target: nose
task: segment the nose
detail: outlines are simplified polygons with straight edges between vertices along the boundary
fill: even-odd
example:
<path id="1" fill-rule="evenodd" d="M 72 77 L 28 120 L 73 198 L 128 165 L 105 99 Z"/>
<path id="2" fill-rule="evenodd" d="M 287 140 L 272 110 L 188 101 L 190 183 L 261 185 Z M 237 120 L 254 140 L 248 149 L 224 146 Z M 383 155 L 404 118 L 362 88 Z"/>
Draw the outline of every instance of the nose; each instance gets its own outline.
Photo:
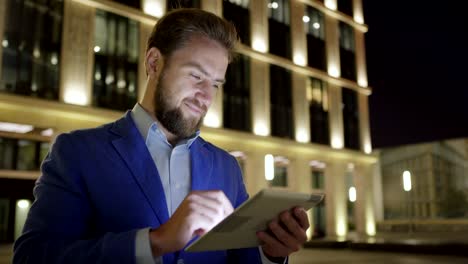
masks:
<path id="1" fill-rule="evenodd" d="M 211 105 L 212 99 L 215 92 L 215 89 L 210 81 L 205 79 L 197 84 L 197 90 L 195 96 L 197 99 L 202 101 L 204 105 L 208 106 L 207 107 Z"/>

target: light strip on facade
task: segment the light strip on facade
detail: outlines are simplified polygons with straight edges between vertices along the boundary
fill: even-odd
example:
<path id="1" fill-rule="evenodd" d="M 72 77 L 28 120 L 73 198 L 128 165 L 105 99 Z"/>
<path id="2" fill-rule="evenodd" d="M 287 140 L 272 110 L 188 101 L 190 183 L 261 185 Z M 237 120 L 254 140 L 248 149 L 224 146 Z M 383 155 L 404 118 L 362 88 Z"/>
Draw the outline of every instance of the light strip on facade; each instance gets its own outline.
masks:
<path id="1" fill-rule="evenodd" d="M 252 48 L 257 51 L 260 52 L 265 53 L 267 52 L 266 43 L 265 45 L 265 40 L 259 37 L 255 37 L 255 35 L 252 42 Z"/>
<path id="2" fill-rule="evenodd" d="M 254 134 L 261 136 L 268 136 L 269 134 L 269 132 L 265 124 L 257 122 L 256 121 L 254 128 Z"/>
<path id="3" fill-rule="evenodd" d="M 164 13 L 164 8 L 162 2 L 164 1 L 152 0 L 143 0 L 143 9 L 144 13 L 154 16 L 159 18 L 160 16 L 161 18 Z"/>
<path id="4" fill-rule="evenodd" d="M 219 128 L 221 127 L 221 123 L 219 117 L 218 118 L 218 113 L 214 113 L 213 111 L 208 111 L 204 119 L 203 124 L 206 126 L 215 128 Z"/>
<path id="5" fill-rule="evenodd" d="M 35 128 L 31 125 L 21 124 L 4 122 L 0 122 L 0 131 L 11 132 L 15 133 L 19 133 L 24 134 L 32 131 Z"/>
<path id="6" fill-rule="evenodd" d="M 66 103 L 78 105 L 86 105 L 88 101 L 88 100 L 84 92 L 79 90 L 78 88 L 68 87 L 65 90 L 64 98 L 64 102 Z"/>
<path id="7" fill-rule="evenodd" d="M 325 0 L 324 4 L 325 4 L 326 7 L 332 10 L 336 10 L 337 8 L 337 0 Z"/>
<path id="8" fill-rule="evenodd" d="M 306 62 L 305 57 L 303 54 L 298 54 L 300 52 L 296 52 L 297 54 L 295 54 L 293 60 L 296 65 L 302 66 L 306 66 Z"/>
<path id="9" fill-rule="evenodd" d="M 296 136 L 295 134 L 296 140 L 297 141 L 303 143 L 308 143 L 310 140 L 310 138 L 308 134 L 302 130 L 298 130 L 297 132 L 296 130 Z"/>

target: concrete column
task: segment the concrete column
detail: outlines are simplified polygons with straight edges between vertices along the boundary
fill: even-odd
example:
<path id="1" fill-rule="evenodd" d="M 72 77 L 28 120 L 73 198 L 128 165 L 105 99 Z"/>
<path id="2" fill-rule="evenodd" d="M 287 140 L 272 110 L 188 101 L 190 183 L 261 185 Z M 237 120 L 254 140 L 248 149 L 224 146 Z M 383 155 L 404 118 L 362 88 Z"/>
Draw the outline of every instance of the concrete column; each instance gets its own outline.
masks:
<path id="1" fill-rule="evenodd" d="M 252 122 L 253 132 L 257 135 L 265 136 L 269 136 L 271 131 L 270 108 L 270 87 L 269 68 L 269 64 L 252 58 L 250 61 L 251 63 L 250 73 L 251 95 Z"/>
<path id="2" fill-rule="evenodd" d="M 325 171 L 325 191 L 326 195 L 325 199 L 326 211 L 326 222 L 327 236 L 332 236 L 342 237 L 346 235 L 347 231 L 347 212 L 346 208 L 347 204 L 347 193 L 345 182 L 346 164 L 338 162 L 328 163 Z"/>
<path id="3" fill-rule="evenodd" d="M 144 13 L 160 18 L 161 17 L 166 13 L 166 0 L 141 0 L 141 6 L 142 8 Z"/>
<path id="4" fill-rule="evenodd" d="M 359 93 L 358 96 L 359 121 L 360 141 L 361 146 L 361 150 L 368 154 L 372 153 L 372 148 L 370 131 L 369 122 L 369 115 L 368 96 L 364 94 Z"/>
<path id="5" fill-rule="evenodd" d="M 355 40 L 355 49 L 356 63 L 357 81 L 359 85 L 363 87 L 367 87 L 368 85 L 368 81 L 366 65 L 365 43 L 364 40 L 364 33 L 358 30 L 354 30 Z"/>
<path id="6" fill-rule="evenodd" d="M 364 24 L 364 18 L 363 11 L 362 0 L 353 0 L 353 15 L 354 21 L 360 24 Z"/>
<path id="7" fill-rule="evenodd" d="M 290 8 L 291 14 L 291 34 L 292 48 L 293 60 L 295 64 L 302 66 L 307 66 L 307 42 L 303 19 L 302 19 L 305 13 L 305 6 L 302 1 L 296 0 L 292 0 Z"/>
<path id="8" fill-rule="evenodd" d="M 223 7 L 223 5 L 222 0 L 201 0 L 201 9 L 211 12 L 221 17 L 222 17 Z"/>
<path id="9" fill-rule="evenodd" d="M 331 147 L 338 149 L 342 149 L 344 146 L 344 135 L 342 105 L 342 88 L 332 84 L 329 84 L 328 88 L 329 101 L 330 105 L 329 112 L 329 120 L 330 124 L 329 127 L 330 131 Z"/>
<path id="10" fill-rule="evenodd" d="M 265 154 L 260 152 L 252 152 L 247 154 L 247 158 L 245 161 L 245 170 L 244 181 L 246 185 L 247 192 L 252 196 L 262 189 L 268 188 L 268 184 L 265 178 L 265 173 L 264 158 Z"/>
<path id="11" fill-rule="evenodd" d="M 205 126 L 217 128 L 221 128 L 223 125 L 223 87 L 221 86 L 222 87 L 218 88 L 217 92 L 211 106 L 208 111 L 204 119 L 203 123 Z"/>
<path id="12" fill-rule="evenodd" d="M 340 77 L 341 75 L 340 60 L 339 39 L 338 20 L 326 14 L 325 19 L 325 39 L 326 43 L 327 65 L 327 71 L 330 76 L 335 77 Z"/>
<path id="13" fill-rule="evenodd" d="M 356 227 L 356 231 L 361 235 L 375 235 L 376 230 L 375 221 L 374 209 L 373 202 L 373 187 L 374 183 L 373 178 L 373 165 L 360 165 L 356 167 L 354 181 L 356 189 L 355 216 Z"/>
<path id="14" fill-rule="evenodd" d="M 5 39 L 4 35 L 5 21 L 6 17 L 7 1 L 1 1 L 0 4 L 0 43 L 1 41 L 0 50 L 0 81 L 2 78 L 2 72 L 3 58 L 2 60 L 4 42 L 4 40 L 6 44 L 9 41 Z"/>
<path id="15" fill-rule="evenodd" d="M 296 135 L 295 136 L 296 141 L 301 142 L 310 142 L 310 120 L 309 103 L 307 99 L 307 76 L 294 72 L 292 74 L 292 87 L 293 111 L 295 130 Z"/>
<path id="16" fill-rule="evenodd" d="M 61 54 L 60 85 L 59 100 L 66 103 L 82 105 L 90 105 L 92 100 L 92 81 L 94 62 L 94 56 L 93 52 L 94 38 L 95 8 L 85 5 L 72 0 L 65 0 L 64 5 L 63 28 Z"/>
<path id="17" fill-rule="evenodd" d="M 268 18 L 267 7 L 267 0 L 257 0 L 255 1 L 249 1 L 250 5 L 251 15 L 250 19 L 251 23 L 250 28 L 251 26 L 251 32 L 252 48 L 257 51 L 262 52 L 268 52 L 269 48 Z M 255 13 L 255 15 L 252 14 Z"/>
<path id="18" fill-rule="evenodd" d="M 290 178 L 294 177 L 294 181 L 295 185 L 291 190 L 304 193 L 310 193 L 311 189 L 311 168 L 309 165 L 309 161 L 310 160 L 305 157 L 301 157 L 298 156 L 292 161 L 291 165 L 294 169 L 294 173 Z"/>
<path id="19" fill-rule="evenodd" d="M 372 187 L 373 189 L 373 196 L 374 204 L 373 202 L 375 220 L 378 221 L 384 221 L 384 217 L 383 200 L 384 202 L 383 193 L 382 178 L 381 165 L 380 161 L 379 161 L 372 165 L 373 175 L 373 181 L 374 183 Z"/>
<path id="20" fill-rule="evenodd" d="M 147 74 L 146 76 L 145 62 L 146 48 L 147 42 L 151 34 L 153 26 L 148 24 L 143 23 L 139 23 L 139 52 L 138 75 L 138 89 L 137 93 L 138 101 L 141 101 L 144 95 L 146 88 Z"/>

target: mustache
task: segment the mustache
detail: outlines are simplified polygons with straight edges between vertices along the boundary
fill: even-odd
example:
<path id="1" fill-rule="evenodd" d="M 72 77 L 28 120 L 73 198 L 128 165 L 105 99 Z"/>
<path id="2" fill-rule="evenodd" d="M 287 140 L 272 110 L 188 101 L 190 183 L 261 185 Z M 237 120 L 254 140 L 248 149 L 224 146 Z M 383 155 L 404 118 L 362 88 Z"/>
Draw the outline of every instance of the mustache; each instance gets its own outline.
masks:
<path id="1" fill-rule="evenodd" d="M 185 99 L 185 101 L 198 107 L 205 113 L 206 113 L 208 109 L 206 105 L 205 105 L 201 102 L 195 98 L 190 98 L 192 99 Z"/>

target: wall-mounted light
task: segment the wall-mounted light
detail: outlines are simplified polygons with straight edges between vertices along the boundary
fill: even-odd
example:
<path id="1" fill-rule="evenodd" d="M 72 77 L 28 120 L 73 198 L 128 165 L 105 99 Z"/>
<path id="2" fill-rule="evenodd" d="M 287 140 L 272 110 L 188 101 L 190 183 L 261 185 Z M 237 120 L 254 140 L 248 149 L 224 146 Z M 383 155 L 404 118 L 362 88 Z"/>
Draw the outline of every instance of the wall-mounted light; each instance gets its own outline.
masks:
<path id="1" fill-rule="evenodd" d="M 407 170 L 403 172 L 403 186 L 404 190 L 408 192 L 411 191 L 412 187 L 411 177 L 411 173 Z"/>
<path id="2" fill-rule="evenodd" d="M 354 187 L 350 187 L 348 191 L 349 201 L 354 203 L 356 200 L 356 188 Z"/>
<path id="3" fill-rule="evenodd" d="M 265 171 L 265 179 L 269 181 L 273 180 L 274 178 L 274 159 L 273 155 L 269 154 L 267 154 L 264 159 Z"/>

